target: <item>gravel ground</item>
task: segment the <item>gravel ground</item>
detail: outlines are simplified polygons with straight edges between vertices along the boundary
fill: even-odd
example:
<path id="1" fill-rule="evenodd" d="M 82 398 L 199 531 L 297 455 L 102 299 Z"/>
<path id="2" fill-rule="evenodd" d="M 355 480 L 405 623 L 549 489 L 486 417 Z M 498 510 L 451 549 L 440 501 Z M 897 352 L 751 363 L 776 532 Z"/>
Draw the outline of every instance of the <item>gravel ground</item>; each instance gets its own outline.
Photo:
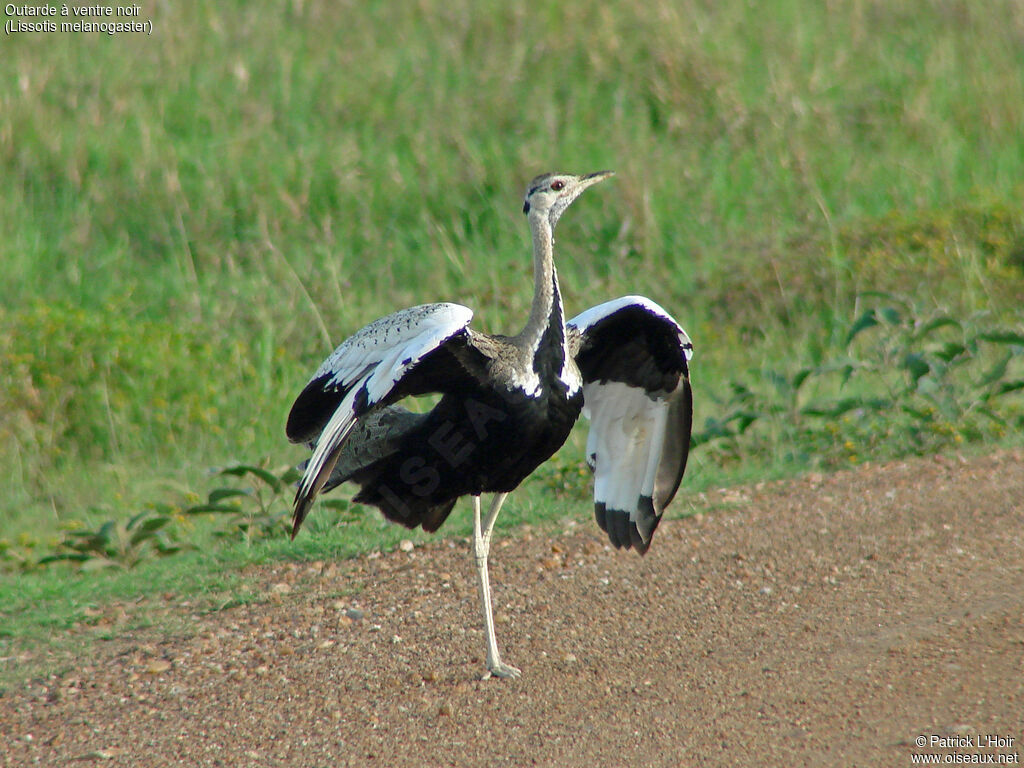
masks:
<path id="1" fill-rule="evenodd" d="M 265 597 L 258 602 L 191 619 L 189 633 L 170 637 L 151 630 L 115 633 L 118 639 L 91 645 L 72 671 L 10 691 L 0 700 L 0 764 L 146 766 L 620 766 L 907 766 L 931 753 L 946 761 L 1020 760 L 1024 721 L 1024 452 L 1006 452 L 978 459 L 935 457 L 699 495 L 696 516 L 664 522 L 647 557 L 610 550 L 594 525 L 573 527 L 558 537 L 531 535 L 496 542 L 491 553 L 499 639 L 506 660 L 523 668 L 521 680 L 481 680 L 484 644 L 468 541 L 450 541 L 334 564 L 279 565 L 251 570 Z"/>

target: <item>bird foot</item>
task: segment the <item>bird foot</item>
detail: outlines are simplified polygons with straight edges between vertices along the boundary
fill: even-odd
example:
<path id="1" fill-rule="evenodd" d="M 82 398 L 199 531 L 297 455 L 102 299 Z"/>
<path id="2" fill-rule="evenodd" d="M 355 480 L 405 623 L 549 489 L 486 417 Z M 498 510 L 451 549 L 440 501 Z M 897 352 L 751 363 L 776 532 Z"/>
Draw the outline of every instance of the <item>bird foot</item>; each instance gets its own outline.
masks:
<path id="1" fill-rule="evenodd" d="M 493 663 L 488 663 L 488 671 L 482 676 L 481 680 L 485 680 L 494 677 L 505 679 L 515 679 L 521 676 L 521 670 L 515 667 L 499 662 Z"/>

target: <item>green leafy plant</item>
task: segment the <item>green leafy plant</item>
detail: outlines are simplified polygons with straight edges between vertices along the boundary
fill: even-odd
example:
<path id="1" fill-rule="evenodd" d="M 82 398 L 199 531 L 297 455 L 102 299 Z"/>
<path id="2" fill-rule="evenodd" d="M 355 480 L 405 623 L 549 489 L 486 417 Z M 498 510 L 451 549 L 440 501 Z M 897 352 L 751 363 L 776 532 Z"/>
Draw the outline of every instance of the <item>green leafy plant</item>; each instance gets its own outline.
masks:
<path id="1" fill-rule="evenodd" d="M 249 488 L 219 487 L 210 491 L 205 502 L 188 507 L 183 512 L 188 515 L 212 514 L 218 516 L 217 524 L 214 534 L 219 537 L 234 537 L 240 535 L 250 545 L 254 540 L 282 534 L 288 531 L 288 522 L 290 511 L 288 488 L 300 477 L 298 471 L 292 467 L 275 474 L 262 466 L 243 464 L 222 469 L 218 473 L 218 477 L 243 479 L 249 483 Z"/>
<path id="2" fill-rule="evenodd" d="M 290 513 L 290 486 L 300 477 L 296 469 L 287 468 L 275 473 L 262 466 L 243 464 L 225 468 L 216 473 L 217 478 L 235 479 L 246 484 L 243 488 L 233 484 L 212 488 L 203 501 L 179 503 L 153 502 L 143 511 L 127 519 L 119 518 L 108 519 L 93 529 L 76 520 L 66 523 L 58 536 L 45 542 L 25 533 L 14 542 L 0 539 L 0 566 L 10 570 L 27 570 L 59 563 L 71 564 L 86 570 L 105 568 L 131 568 L 145 560 L 171 555 L 193 547 L 199 532 L 206 532 L 219 539 L 242 539 L 247 545 L 256 540 L 287 533 Z M 338 510 L 348 502 L 334 500 L 326 504 Z M 187 494 L 190 498 L 199 499 L 198 494 Z"/>
<path id="3" fill-rule="evenodd" d="M 842 342 L 815 364 L 788 371 L 767 368 L 751 371 L 747 381 L 731 381 L 725 395 L 714 396 L 722 415 L 708 418 L 694 437 L 694 445 L 704 445 L 724 460 L 781 449 L 795 461 L 830 466 L 867 457 L 934 451 L 946 446 L 1000 437 L 1024 425 L 1024 332 L 1018 326 L 999 324 L 984 312 L 961 319 L 940 311 L 924 312 L 907 299 L 889 293 L 873 292 L 860 295 L 861 310 L 842 331 Z"/>
<path id="4" fill-rule="evenodd" d="M 172 555 L 189 546 L 181 543 L 172 525 L 173 518 L 157 508 L 139 513 L 126 520 L 107 520 L 95 530 L 69 530 L 56 542 L 52 552 L 38 559 L 34 564 L 40 566 L 58 562 L 72 562 L 87 570 L 103 568 L 129 568 L 150 557 Z"/>

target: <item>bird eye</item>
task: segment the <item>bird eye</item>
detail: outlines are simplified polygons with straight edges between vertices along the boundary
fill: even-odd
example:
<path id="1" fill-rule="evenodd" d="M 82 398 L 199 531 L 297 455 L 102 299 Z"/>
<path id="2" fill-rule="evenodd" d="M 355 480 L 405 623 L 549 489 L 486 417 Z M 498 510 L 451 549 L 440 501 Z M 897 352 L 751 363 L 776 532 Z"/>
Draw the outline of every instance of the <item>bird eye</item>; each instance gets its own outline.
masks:
<path id="1" fill-rule="evenodd" d="M 564 187 L 564 182 L 557 180 L 552 182 L 550 186 L 553 191 L 561 191 Z"/>

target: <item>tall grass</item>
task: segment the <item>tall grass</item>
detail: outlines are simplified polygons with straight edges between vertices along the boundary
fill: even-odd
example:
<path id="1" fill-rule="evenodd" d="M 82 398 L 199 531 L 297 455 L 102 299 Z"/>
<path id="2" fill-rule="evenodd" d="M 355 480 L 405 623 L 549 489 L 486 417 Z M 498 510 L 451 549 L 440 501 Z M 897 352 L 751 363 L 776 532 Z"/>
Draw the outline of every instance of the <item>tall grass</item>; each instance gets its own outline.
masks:
<path id="1" fill-rule="evenodd" d="M 420 301 L 447 299 L 474 305 L 482 330 L 514 330 L 530 302 L 528 241 L 518 208 L 524 183 L 539 171 L 617 169 L 618 178 L 580 201 L 559 228 L 559 265 L 571 311 L 623 293 L 645 293 L 673 310 L 696 341 L 697 426 L 717 416 L 730 376 L 782 359 L 794 369 L 840 339 L 862 291 L 880 288 L 916 294 L 922 307 L 965 316 L 983 309 L 1007 323 L 1024 299 L 1024 45 L 1024 9 L 1019 2 L 778 2 L 762 8 L 742 2 L 582 2 L 523 6 L 495 2 L 341 3 L 296 0 L 286 3 L 153 3 L 142 8 L 156 29 L 151 37 L 53 34 L 5 38 L 0 63 L 0 469 L 9 484 L 0 502 L 0 535 L 52 531 L 71 519 L 95 520 L 136 511 L 144 502 L 202 486 L 207 468 L 267 456 L 289 462 L 300 454 L 283 443 L 282 426 L 288 403 L 332 343 L 377 315 Z M 719 477 L 697 451 L 694 483 Z"/>

